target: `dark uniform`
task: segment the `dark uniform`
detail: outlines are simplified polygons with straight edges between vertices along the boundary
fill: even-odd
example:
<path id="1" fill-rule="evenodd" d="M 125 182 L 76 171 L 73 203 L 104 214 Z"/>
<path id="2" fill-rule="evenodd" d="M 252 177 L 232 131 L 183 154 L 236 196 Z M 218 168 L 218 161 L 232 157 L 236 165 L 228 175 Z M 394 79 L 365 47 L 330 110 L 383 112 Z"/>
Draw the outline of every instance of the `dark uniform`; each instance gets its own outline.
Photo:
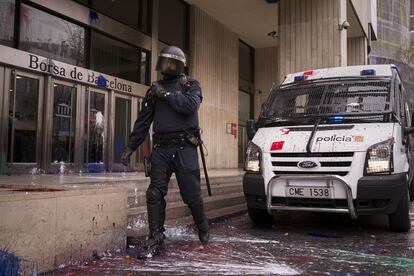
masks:
<path id="1" fill-rule="evenodd" d="M 164 74 L 164 79 L 154 84 L 144 99 L 142 108 L 135 123 L 134 128 L 130 136 L 127 149 L 123 155 L 123 159 L 130 156 L 144 140 L 153 121 L 153 148 L 150 158 L 151 167 L 150 174 L 151 181 L 147 191 L 147 204 L 149 231 L 149 238 L 144 247 L 141 257 L 145 258 L 159 253 L 164 247 L 164 227 L 166 202 L 164 198 L 168 190 L 168 183 L 174 171 L 183 201 L 187 204 L 190 209 L 199 232 L 199 238 L 202 243 L 207 243 L 209 238 L 208 229 L 208 222 L 204 213 L 200 184 L 200 175 L 197 151 L 197 145 L 191 143 L 198 135 L 199 125 L 197 112 L 202 101 L 201 87 L 198 81 L 182 74 Z M 168 47 L 159 54 L 164 52 Z"/>

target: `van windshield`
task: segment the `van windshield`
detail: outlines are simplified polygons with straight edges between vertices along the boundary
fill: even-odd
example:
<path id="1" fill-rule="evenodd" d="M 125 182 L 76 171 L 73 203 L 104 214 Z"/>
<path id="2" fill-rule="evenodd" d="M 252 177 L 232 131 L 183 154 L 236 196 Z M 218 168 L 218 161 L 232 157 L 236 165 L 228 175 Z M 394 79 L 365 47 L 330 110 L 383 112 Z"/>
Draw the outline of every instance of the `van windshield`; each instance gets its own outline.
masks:
<path id="1" fill-rule="evenodd" d="M 268 99 L 265 103 L 262 110 L 260 118 L 268 123 L 284 125 L 284 122 L 298 121 L 296 123 L 313 124 L 316 118 L 321 118 L 326 122 L 340 123 L 360 121 L 375 122 L 379 121 L 383 122 L 392 110 L 392 106 L 390 98 L 391 94 L 391 82 L 388 80 L 366 80 L 364 81 L 348 81 L 324 83 L 308 83 L 304 85 L 298 85 L 273 89 Z"/>

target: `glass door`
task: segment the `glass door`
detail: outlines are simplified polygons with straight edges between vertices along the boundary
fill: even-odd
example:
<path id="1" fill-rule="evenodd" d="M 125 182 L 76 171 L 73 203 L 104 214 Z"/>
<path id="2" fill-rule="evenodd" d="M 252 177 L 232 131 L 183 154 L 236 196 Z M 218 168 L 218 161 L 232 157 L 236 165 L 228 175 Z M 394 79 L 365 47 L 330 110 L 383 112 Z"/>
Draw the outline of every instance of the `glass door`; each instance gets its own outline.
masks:
<path id="1" fill-rule="evenodd" d="M 74 84 L 56 80 L 53 80 L 53 82 L 51 93 L 52 110 L 51 123 L 51 146 L 48 147 L 52 150 L 49 154 L 51 163 L 50 168 L 50 172 L 55 173 L 68 173 L 73 171 L 76 150 L 75 146 L 77 114 L 77 86 Z"/>
<path id="2" fill-rule="evenodd" d="M 253 118 L 252 103 L 252 95 L 243 91 L 239 91 L 239 109 L 238 142 L 238 160 L 239 168 L 242 168 L 244 164 L 246 146 L 247 146 L 246 124 L 247 120 Z"/>
<path id="3" fill-rule="evenodd" d="M 11 70 L 10 75 L 8 102 L 8 123 L 7 162 L 9 167 L 9 171 L 13 173 L 37 173 L 40 171 L 41 155 L 42 120 L 43 109 L 42 111 L 43 95 L 43 77 L 22 72 Z"/>
<path id="4" fill-rule="evenodd" d="M 84 171 L 92 173 L 106 171 L 107 167 L 106 155 L 107 149 L 107 135 L 108 111 L 107 104 L 107 91 L 97 89 L 92 87 L 87 87 L 85 96 L 84 135 L 84 147 Z"/>
<path id="5" fill-rule="evenodd" d="M 124 148 L 126 147 L 131 130 L 131 113 L 132 101 L 131 97 L 126 96 L 116 95 L 113 104 L 114 119 L 113 132 L 113 141 L 112 145 L 113 149 L 112 154 L 112 171 L 126 171 L 130 169 L 122 165 L 120 157 Z"/>

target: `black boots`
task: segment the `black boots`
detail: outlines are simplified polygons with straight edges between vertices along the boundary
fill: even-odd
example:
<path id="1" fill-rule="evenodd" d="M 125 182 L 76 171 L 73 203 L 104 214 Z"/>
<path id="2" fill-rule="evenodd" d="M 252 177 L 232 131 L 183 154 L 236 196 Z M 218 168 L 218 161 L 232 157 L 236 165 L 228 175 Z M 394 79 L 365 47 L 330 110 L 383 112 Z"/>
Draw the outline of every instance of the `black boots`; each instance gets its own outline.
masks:
<path id="1" fill-rule="evenodd" d="M 209 239 L 209 230 L 208 221 L 204 213 L 203 202 L 201 198 L 199 200 L 193 203 L 188 205 L 191 211 L 194 221 L 194 222 L 198 229 L 198 234 L 200 242 L 204 245 L 208 243 Z"/>
<path id="2" fill-rule="evenodd" d="M 137 257 L 141 259 L 150 258 L 161 253 L 165 249 L 164 238 L 164 231 L 165 211 L 166 203 L 163 197 L 157 189 L 153 189 L 149 188 L 147 191 L 147 207 L 148 219 L 149 235 L 148 240 L 144 242 L 143 249 Z"/>
<path id="3" fill-rule="evenodd" d="M 165 239 L 164 234 L 158 234 L 156 235 L 151 237 L 143 243 L 143 250 L 138 254 L 138 258 L 140 259 L 144 259 L 151 258 L 154 256 L 159 255 L 164 249 L 165 251 L 164 237 Z"/>

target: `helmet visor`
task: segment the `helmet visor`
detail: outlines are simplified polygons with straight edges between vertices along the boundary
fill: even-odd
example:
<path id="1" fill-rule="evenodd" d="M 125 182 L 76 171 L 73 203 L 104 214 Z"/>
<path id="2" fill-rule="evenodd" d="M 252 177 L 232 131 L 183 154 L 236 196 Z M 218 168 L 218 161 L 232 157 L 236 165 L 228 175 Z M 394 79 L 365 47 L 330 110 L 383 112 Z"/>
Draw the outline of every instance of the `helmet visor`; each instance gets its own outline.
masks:
<path id="1" fill-rule="evenodd" d="M 156 71 L 158 71 L 162 73 L 175 74 L 180 74 L 184 72 L 184 66 L 183 62 L 177 60 L 172 58 L 161 56 L 159 56 L 156 67 Z"/>

